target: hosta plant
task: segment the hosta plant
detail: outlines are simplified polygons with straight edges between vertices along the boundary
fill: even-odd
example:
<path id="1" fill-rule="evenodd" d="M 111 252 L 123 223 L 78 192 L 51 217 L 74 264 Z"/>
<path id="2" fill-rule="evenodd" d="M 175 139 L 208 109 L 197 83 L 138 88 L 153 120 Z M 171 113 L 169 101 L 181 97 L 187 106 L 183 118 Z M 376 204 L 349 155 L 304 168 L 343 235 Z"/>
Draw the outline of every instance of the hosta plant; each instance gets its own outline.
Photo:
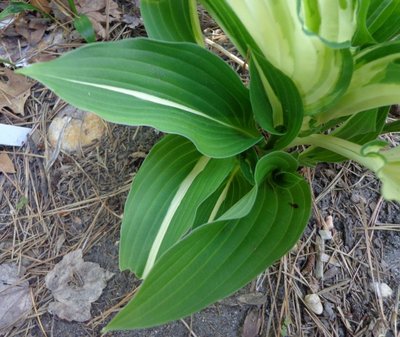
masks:
<path id="1" fill-rule="evenodd" d="M 183 317 L 199 310 L 241 288 L 283 255 L 297 242 L 309 218 L 311 206 L 310 187 L 299 172 L 300 166 L 351 159 L 374 171 L 382 182 L 381 192 L 386 199 L 400 201 L 400 147 L 391 148 L 378 138 L 383 132 L 400 130 L 397 121 L 387 124 L 388 106 L 400 103 L 400 0 L 217 0 L 198 1 L 217 22 L 234 44 L 248 66 L 251 81 L 246 86 L 226 62 L 205 48 L 197 14 L 197 3 L 193 0 L 141 0 L 141 9 L 149 38 L 126 39 L 122 41 L 90 44 L 68 53 L 53 61 L 29 66 L 19 72 L 42 82 L 62 98 L 81 109 L 92 111 L 109 121 L 130 125 L 149 125 L 168 134 L 153 148 L 135 178 L 125 207 L 120 240 L 120 269 L 133 271 L 143 282 L 132 300 L 117 314 L 103 331 L 150 327 Z"/>

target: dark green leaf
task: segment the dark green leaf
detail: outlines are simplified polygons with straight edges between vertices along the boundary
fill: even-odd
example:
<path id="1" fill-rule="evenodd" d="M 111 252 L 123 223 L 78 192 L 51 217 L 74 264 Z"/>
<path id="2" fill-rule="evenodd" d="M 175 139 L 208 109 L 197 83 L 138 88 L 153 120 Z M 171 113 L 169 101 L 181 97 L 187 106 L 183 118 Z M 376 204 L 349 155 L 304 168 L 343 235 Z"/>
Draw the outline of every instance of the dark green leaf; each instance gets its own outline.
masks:
<path id="1" fill-rule="evenodd" d="M 374 38 L 378 42 L 383 42 L 388 41 L 400 34 L 400 27 L 399 23 L 400 13 L 400 0 L 371 0 L 371 2 L 368 11 L 367 25 L 370 33 Z"/>
<path id="2" fill-rule="evenodd" d="M 94 29 L 92 24 L 88 17 L 84 14 L 80 14 L 77 18 L 74 19 L 73 23 L 75 28 L 79 33 L 85 40 L 86 42 L 91 43 L 96 41 L 96 37 Z"/>
<path id="3" fill-rule="evenodd" d="M 383 127 L 382 134 L 385 133 L 400 132 L 400 121 L 396 121 L 388 123 Z"/>
<path id="4" fill-rule="evenodd" d="M 202 204 L 197 210 L 195 222 L 193 227 L 196 228 L 219 218 L 242 198 L 252 189 L 253 185 L 250 185 L 247 179 L 245 178 L 240 170 L 236 167 L 226 179 L 226 181 L 206 200 Z"/>
<path id="5" fill-rule="evenodd" d="M 352 44 L 354 46 L 361 46 L 373 44 L 376 42 L 371 35 L 367 25 L 368 13 L 369 8 L 371 0 L 359 0 L 359 6 L 357 14 L 357 29 L 353 37 Z"/>
<path id="6" fill-rule="evenodd" d="M 192 42 L 200 45 L 204 44 L 197 12 L 197 5 L 195 0 L 141 0 L 140 7 L 146 30 L 150 38 L 152 38 L 166 41 L 187 42 Z"/>
<path id="7" fill-rule="evenodd" d="M 250 67 L 251 82 L 250 83 L 250 94 L 254 116 L 259 125 L 273 135 L 267 144 L 268 148 L 281 149 L 288 145 L 298 134 L 302 125 L 303 119 L 303 102 L 297 89 L 292 80 L 275 67 L 257 52 L 253 52 Z"/>

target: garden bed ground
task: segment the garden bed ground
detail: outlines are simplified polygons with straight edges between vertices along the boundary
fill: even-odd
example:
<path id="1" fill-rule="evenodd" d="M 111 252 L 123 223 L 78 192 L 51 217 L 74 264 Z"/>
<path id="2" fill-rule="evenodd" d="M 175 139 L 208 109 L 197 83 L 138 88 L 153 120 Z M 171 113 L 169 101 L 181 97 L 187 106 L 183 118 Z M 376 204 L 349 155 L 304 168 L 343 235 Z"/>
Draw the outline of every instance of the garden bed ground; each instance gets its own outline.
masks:
<path id="1" fill-rule="evenodd" d="M 0 264 L 13 263 L 25 270 L 24 279 L 28 280 L 33 304 L 33 311 L 4 336 L 24 336 L 100 336 L 100 330 L 131 297 L 140 283 L 132 274 L 118 270 L 118 253 L 119 231 L 124 203 L 132 180 L 151 147 L 163 135 L 150 128 L 119 126 L 107 123 L 104 135 L 100 141 L 73 154 L 61 152 L 54 158 L 54 150 L 47 141 L 49 123 L 65 104 L 47 89 L 35 83 L 25 105 L 24 114 L 18 115 L 3 106 L 0 116 L 0 123 L 32 127 L 36 136 L 23 147 L 0 147 L 0 152 L 9 156 L 15 168 L 16 173 L 0 173 Z M 372 174 L 352 163 L 319 165 L 314 169 L 304 168 L 301 173 L 312 183 L 314 199 L 313 216 L 302 238 L 290 253 L 277 262 L 242 291 L 188 318 L 156 328 L 141 331 L 109 333 L 105 336 L 199 337 L 312 336 L 400 336 L 400 327 L 397 316 L 400 278 L 400 210 L 399 204 L 383 201 L 379 194 L 379 184 Z M 84 323 L 68 322 L 48 313 L 47 308 L 53 297 L 44 282 L 45 276 L 66 254 L 79 248 L 83 250 L 84 260 L 98 263 L 103 268 L 115 274 L 108 283 L 101 296 L 92 306 L 92 319 Z M 119 1 L 119 10 L 128 17 L 104 23 L 106 39 L 117 39 L 145 35 L 134 2 Z M 43 48 L 36 45 L 29 52 L 41 59 L 49 58 L 80 44 L 76 35 L 65 24 L 61 30 L 62 44 L 54 42 Z M 316 278 L 321 247 L 319 232 L 328 216 L 333 217 L 332 239 L 325 241 L 325 262 L 323 266 L 323 279 Z M 226 38 L 214 23 L 204 16 L 204 28 L 210 39 L 222 47 L 229 48 Z M 321 315 L 313 314 L 304 304 L 304 296 L 309 293 L 318 293 L 325 308 Z M 392 296 L 382 299 L 371 286 L 372 282 L 387 283 L 393 290 Z M 0 39 L 5 43 L 18 45 L 23 36 L 17 34 L 11 35 L 3 28 L 0 32 Z M 45 21 L 43 41 L 60 29 L 60 23 Z M 29 24 L 41 16 L 21 14 L 22 19 Z M 396 144 L 400 142 L 399 135 L 392 134 L 386 139 Z M 4 68 L 0 68 L 0 76 L 4 75 Z"/>

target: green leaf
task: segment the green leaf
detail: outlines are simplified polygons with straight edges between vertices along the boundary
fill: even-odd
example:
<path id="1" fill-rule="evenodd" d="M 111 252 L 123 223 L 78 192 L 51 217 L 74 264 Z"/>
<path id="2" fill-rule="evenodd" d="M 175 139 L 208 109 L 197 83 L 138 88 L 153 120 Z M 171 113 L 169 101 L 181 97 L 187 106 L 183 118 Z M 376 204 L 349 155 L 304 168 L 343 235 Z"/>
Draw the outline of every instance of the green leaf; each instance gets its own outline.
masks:
<path id="1" fill-rule="evenodd" d="M 191 314 L 232 293 L 246 284 L 289 250 L 299 238 L 309 218 L 311 205 L 311 199 L 308 184 L 302 179 L 289 186 L 282 186 L 278 184 L 275 177 L 280 175 L 276 172 L 277 164 L 289 167 L 297 166 L 295 160 L 287 153 L 275 152 L 261 159 L 256 171 L 256 180 L 259 185 L 250 212 L 240 219 L 219 220 L 199 227 L 167 251 L 157 262 L 133 299 L 108 325 L 103 331 L 143 328 L 161 324 Z M 249 193 L 253 194 L 254 189 Z"/>
<path id="2" fill-rule="evenodd" d="M 306 32 L 299 16 L 298 2 L 294 0 L 270 1 L 271 0 L 245 1 L 223 0 L 219 1 L 204 0 L 200 1 L 213 15 L 245 58 L 254 52 L 259 52 L 275 67 L 281 71 L 294 82 L 304 103 L 304 115 L 312 115 L 324 110 L 335 102 L 345 91 L 351 79 L 353 62 L 351 54 L 349 49 L 333 49 L 318 36 Z M 352 21 L 345 24 L 351 27 Z"/>
<path id="3" fill-rule="evenodd" d="M 383 133 L 389 133 L 396 132 L 400 132 L 400 120 L 392 122 L 386 124 L 383 129 L 382 132 Z"/>
<path id="4" fill-rule="evenodd" d="M 324 123 L 330 120 L 345 116 L 349 116 L 364 111 L 383 106 L 393 105 L 400 102 L 400 41 L 392 41 L 365 49 L 355 57 L 355 68 L 350 85 L 346 93 L 337 101 L 335 105 L 326 111 L 315 116 L 319 123 Z"/>
<path id="5" fill-rule="evenodd" d="M 389 109 L 388 107 L 382 107 L 359 113 L 353 116 L 330 134 L 330 135 L 362 145 L 377 138 L 381 133 L 387 117 Z M 315 165 L 319 162 L 339 162 L 347 159 L 347 158 L 328 150 L 320 148 L 311 147 L 301 153 L 299 161 L 308 165 Z"/>
<path id="6" fill-rule="evenodd" d="M 375 39 L 372 36 L 368 28 L 367 23 L 368 15 L 368 11 L 370 7 L 371 0 L 364 0 L 359 2 L 359 6 L 357 16 L 358 17 L 357 24 L 357 28 L 352 40 L 352 46 L 361 46 L 370 45 L 376 43 Z"/>
<path id="7" fill-rule="evenodd" d="M 120 268 L 132 270 L 139 277 L 146 277 L 157 259 L 186 233 L 193 225 L 196 215 L 197 208 L 220 186 L 234 166 L 234 158 L 222 159 L 212 159 L 199 153 L 191 142 L 180 136 L 168 135 L 154 147 L 144 162 L 135 178 L 125 206 L 124 215 L 121 232 L 120 257 Z"/>
<path id="8" fill-rule="evenodd" d="M 258 142 L 261 138 L 252 116 L 249 94 L 238 76 L 224 61 L 205 49 L 196 45 L 187 43 L 171 43 L 139 38 L 103 43 L 93 43 L 66 54 L 56 60 L 26 67 L 18 72 L 39 80 L 68 102 L 84 110 L 95 112 L 105 119 L 114 122 L 131 125 L 148 125 L 169 133 L 179 134 L 191 140 L 202 153 L 211 157 L 228 157 L 238 154 Z"/>
<path id="9" fill-rule="evenodd" d="M 252 36 L 249 33 L 247 29 L 229 5 L 229 1 L 202 0 L 198 0 L 212 17 L 212 18 L 216 20 L 218 24 L 225 32 L 229 37 L 243 57 L 247 58 L 250 50 L 258 50 L 258 47 Z"/>
<path id="10" fill-rule="evenodd" d="M 240 170 L 235 168 L 226 179 L 226 181 L 208 198 L 200 206 L 197 211 L 193 228 L 196 228 L 202 225 L 213 221 L 219 218 L 241 199 L 250 192 L 253 186 L 249 184 L 248 180 L 245 178 Z M 243 208 L 242 210 L 245 214 L 250 210 Z M 236 216 L 240 216 L 242 214 L 235 214 Z M 247 197 L 251 199 L 251 196 Z"/>
<path id="11" fill-rule="evenodd" d="M 371 3 L 369 7 L 368 12 L 367 25 L 370 33 L 377 42 L 385 42 L 390 40 L 396 37 L 400 34 L 400 26 L 398 21 L 400 16 L 400 0 L 370 0 Z"/>
<path id="12" fill-rule="evenodd" d="M 23 209 L 27 204 L 28 206 L 29 200 L 26 198 L 28 197 L 22 196 L 18 202 L 16 206 L 16 210 L 19 211 Z"/>
<path id="13" fill-rule="evenodd" d="M 250 65 L 250 74 L 251 78 L 250 87 L 250 95 L 255 118 L 259 125 L 273 135 L 267 144 L 269 148 L 281 149 L 288 145 L 298 134 L 301 128 L 303 120 L 303 103 L 299 93 L 293 82 L 284 74 L 276 68 L 258 53 L 254 51 Z"/>
<path id="14" fill-rule="evenodd" d="M 9 5 L 0 13 L 0 20 L 2 20 L 7 17 L 14 14 L 18 14 L 25 11 L 35 11 L 39 12 L 45 16 L 45 18 L 49 16 L 38 8 L 34 6 L 24 2 L 11 1 Z"/>
<path id="15" fill-rule="evenodd" d="M 94 29 L 92 24 L 88 17 L 84 14 L 79 14 L 79 16 L 78 17 L 74 19 L 73 23 L 75 28 L 78 32 L 85 40 L 86 42 L 91 43 L 96 41 L 96 37 Z"/>
<path id="16" fill-rule="evenodd" d="M 73 14 L 78 15 L 78 13 L 74 0 L 68 0 L 68 3 L 69 7 Z"/>
<path id="17" fill-rule="evenodd" d="M 150 38 L 152 38 L 166 41 L 187 42 L 191 42 L 196 43 L 202 46 L 204 45 L 199 19 L 197 12 L 197 5 L 195 0 L 141 0 L 140 7 L 146 30 Z"/>

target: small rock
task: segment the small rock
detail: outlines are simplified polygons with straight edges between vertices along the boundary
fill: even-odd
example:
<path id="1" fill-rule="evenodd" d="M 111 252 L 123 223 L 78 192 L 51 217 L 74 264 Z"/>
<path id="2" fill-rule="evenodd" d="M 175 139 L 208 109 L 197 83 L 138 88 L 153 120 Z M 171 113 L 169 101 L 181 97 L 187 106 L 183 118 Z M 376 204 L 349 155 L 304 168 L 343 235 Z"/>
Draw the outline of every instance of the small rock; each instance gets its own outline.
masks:
<path id="1" fill-rule="evenodd" d="M 70 153 L 78 151 L 83 147 L 91 144 L 102 137 L 105 131 L 105 125 L 102 119 L 93 113 L 85 112 L 74 108 L 68 105 L 67 108 L 61 111 L 58 116 L 55 117 L 51 123 L 48 130 L 48 138 L 51 145 L 56 148 L 58 143 L 60 145 L 60 149 Z"/>
<path id="2" fill-rule="evenodd" d="M 326 241 L 331 240 L 333 239 L 331 231 L 327 230 L 319 230 L 319 234 L 322 240 Z"/>
<path id="3" fill-rule="evenodd" d="M 393 293 L 393 290 L 385 283 L 373 282 L 375 283 L 371 283 L 371 288 L 375 291 L 378 296 L 378 297 L 383 298 L 391 297 Z"/>
<path id="4" fill-rule="evenodd" d="M 320 298 L 317 294 L 310 294 L 305 296 L 304 301 L 308 308 L 313 312 L 318 315 L 322 314 L 323 312 L 323 307 Z"/>
<path id="5" fill-rule="evenodd" d="M 360 203 L 360 196 L 357 194 L 352 194 L 351 197 L 351 201 L 356 204 Z"/>
<path id="6" fill-rule="evenodd" d="M 326 263 L 330 260 L 330 255 L 329 255 L 325 253 L 324 253 L 320 255 L 320 261 Z"/>
<path id="7" fill-rule="evenodd" d="M 332 230 L 334 227 L 333 221 L 333 217 L 330 215 L 326 217 L 325 221 L 324 226 L 326 230 Z"/>

